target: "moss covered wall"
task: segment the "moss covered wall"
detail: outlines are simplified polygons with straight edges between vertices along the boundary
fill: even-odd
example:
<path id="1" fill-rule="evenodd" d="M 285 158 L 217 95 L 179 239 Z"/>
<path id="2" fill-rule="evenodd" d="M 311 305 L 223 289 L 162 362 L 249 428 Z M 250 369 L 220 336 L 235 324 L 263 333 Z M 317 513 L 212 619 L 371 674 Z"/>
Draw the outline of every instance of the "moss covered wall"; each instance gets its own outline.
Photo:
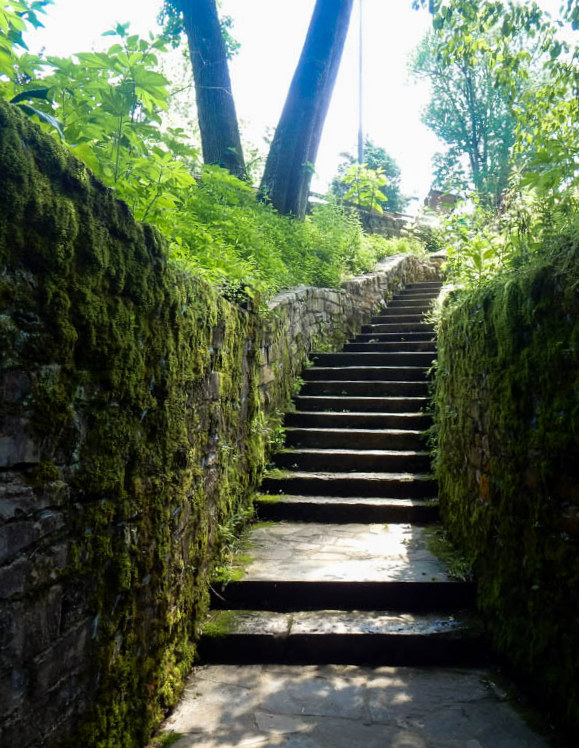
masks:
<path id="1" fill-rule="evenodd" d="M 440 324 L 436 398 L 437 466 L 443 515 L 452 537 L 473 559 L 479 585 L 479 601 L 496 649 L 510 660 L 556 717 L 579 726 L 579 246 L 566 248 L 564 264 L 548 262 L 520 270 L 447 309 Z"/>
<path id="2" fill-rule="evenodd" d="M 78 161 L 14 109 L 0 102 L 0 699 L 0 744 L 7 748 L 62 745 L 140 748 L 166 709 L 175 699 L 195 656 L 195 629 L 206 607 L 208 578 L 223 536 L 251 507 L 251 493 L 265 461 L 271 416 L 287 406 L 293 380 L 312 346 L 339 343 L 391 292 L 410 280 L 434 277 L 436 270 L 414 258 L 398 257 L 371 276 L 350 281 L 344 289 L 300 289 L 274 300 L 270 313 L 239 309 L 216 295 L 208 286 L 168 263 L 162 239 L 149 226 L 136 224 L 129 212 Z"/>

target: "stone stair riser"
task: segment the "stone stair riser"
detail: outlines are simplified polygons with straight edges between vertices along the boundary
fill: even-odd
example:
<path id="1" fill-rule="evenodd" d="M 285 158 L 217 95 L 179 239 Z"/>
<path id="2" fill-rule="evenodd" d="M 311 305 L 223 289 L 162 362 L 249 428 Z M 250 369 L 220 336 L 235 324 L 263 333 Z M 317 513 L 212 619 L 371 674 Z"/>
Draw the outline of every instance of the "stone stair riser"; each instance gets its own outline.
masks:
<path id="1" fill-rule="evenodd" d="M 379 352 L 363 351 L 361 352 L 351 352 L 312 354 L 311 359 L 317 367 L 358 367 L 362 366 L 397 367 L 428 367 L 432 364 L 434 356 L 429 352 L 398 351 L 392 352 Z"/>
<path id="2" fill-rule="evenodd" d="M 427 342 L 431 345 L 435 346 L 435 340 L 433 332 L 387 332 L 385 333 L 361 333 L 352 340 L 353 343 L 378 342 L 391 343 L 396 344 L 401 342 L 405 343 L 420 342 Z"/>
<path id="3" fill-rule="evenodd" d="M 258 518 L 263 521 L 292 521 L 338 523 L 411 523 L 415 525 L 426 525 L 437 521 L 439 517 L 439 510 L 436 504 L 407 505 L 401 501 L 397 506 L 394 501 L 384 501 L 384 505 L 365 503 L 361 500 L 330 503 L 314 502 L 308 502 L 306 496 L 299 504 L 281 500 L 274 503 L 270 501 L 257 502 L 256 508 Z"/>
<path id="4" fill-rule="evenodd" d="M 352 397 L 336 395 L 323 396 L 323 383 L 319 383 L 319 394 L 310 396 L 297 396 L 294 401 L 298 410 L 303 410 L 311 412 L 323 412 L 328 411 L 343 412 L 392 413 L 403 413 L 417 411 L 427 407 L 428 401 L 426 394 L 427 390 L 426 386 L 420 387 L 421 383 L 408 383 L 409 396 L 403 396 L 401 392 L 395 393 L 399 396 L 392 396 L 374 397 L 370 395 L 365 395 L 362 387 Z M 349 390 L 353 392 L 354 388 L 349 386 Z M 364 385 L 367 383 L 350 383 Z"/>
<path id="5" fill-rule="evenodd" d="M 364 397 L 373 398 L 381 398 L 396 397 L 403 398 L 420 397 L 425 398 L 428 394 L 428 383 L 425 376 L 422 381 L 352 380 L 345 379 L 332 381 L 324 380 L 317 381 L 313 380 L 306 382 L 300 390 L 301 394 L 294 399 L 297 405 L 305 396 L 329 396 L 346 398 L 350 397 L 359 399 Z"/>
<path id="6" fill-rule="evenodd" d="M 474 636 L 461 638 L 454 634 L 422 635 L 402 634 L 295 634 L 285 638 L 266 634 L 232 635 L 203 641 L 198 651 L 202 659 L 217 664 L 263 664 L 322 665 L 331 664 L 389 666 L 469 667 L 482 665 L 486 660 L 480 638 Z"/>
<path id="7" fill-rule="evenodd" d="M 388 413 L 334 413 L 304 412 L 296 411 L 287 414 L 285 419 L 286 433 L 286 438 L 290 440 L 294 438 L 295 429 L 300 431 L 322 429 L 362 429 L 366 430 L 381 429 L 389 429 L 419 431 L 423 431 L 431 425 L 432 420 L 429 415 L 417 413 L 406 413 L 402 414 Z"/>
<path id="8" fill-rule="evenodd" d="M 364 477 L 354 474 L 343 474 L 335 473 L 330 477 L 321 477 L 313 473 L 309 475 L 303 474 L 297 475 L 285 474 L 284 477 L 266 477 L 262 484 L 263 491 L 273 495 L 282 494 L 305 495 L 348 496 L 354 495 L 367 497 L 404 498 L 435 498 L 437 494 L 436 482 L 428 478 L 417 478 L 413 480 L 406 480 L 395 478 L 380 478 Z"/>
<path id="9" fill-rule="evenodd" d="M 299 447 L 323 449 L 344 449 L 420 451 L 425 449 L 426 440 L 421 432 L 385 431 L 375 430 L 362 432 L 353 428 L 341 430 L 315 429 L 300 429 L 288 428 L 286 432 L 286 447 Z"/>
<path id="10" fill-rule="evenodd" d="M 429 354 L 432 361 L 436 356 L 436 350 L 431 341 L 425 340 L 426 341 L 407 342 L 403 341 L 395 342 L 369 342 L 369 341 L 349 343 L 344 346 L 343 350 L 346 352 L 394 352 L 400 353 L 413 352 L 420 352 Z"/>
<path id="11" fill-rule="evenodd" d="M 343 451 L 336 453 L 326 451 L 320 449 L 313 452 L 283 451 L 275 455 L 274 462 L 277 467 L 288 470 L 293 469 L 305 471 L 351 472 L 355 471 L 384 472 L 390 471 L 401 472 L 428 472 L 430 468 L 430 457 L 428 453 L 409 453 L 373 454 L 354 452 L 347 453 Z"/>
<path id="12" fill-rule="evenodd" d="M 359 381 L 398 382 L 402 381 L 409 382 L 418 382 L 426 379 L 428 375 L 428 367 L 424 366 L 346 366 L 344 367 L 315 367 L 305 370 L 302 374 L 303 379 L 307 382 L 323 380 L 328 381 L 344 380 L 349 381 Z"/>
<path id="13" fill-rule="evenodd" d="M 475 588 L 473 584 L 464 582 L 333 582 L 329 581 L 297 582 L 239 581 L 213 590 L 211 594 L 211 608 L 223 610 L 231 609 L 285 611 L 316 610 L 355 610 L 364 611 L 373 610 L 442 612 L 472 608 L 475 602 Z"/>
<path id="14" fill-rule="evenodd" d="M 434 327 L 433 323 L 425 322 L 401 322 L 396 323 L 392 322 L 383 324 L 369 324 L 362 326 L 361 334 L 388 333 L 394 333 L 398 334 L 405 333 L 434 333 Z"/>

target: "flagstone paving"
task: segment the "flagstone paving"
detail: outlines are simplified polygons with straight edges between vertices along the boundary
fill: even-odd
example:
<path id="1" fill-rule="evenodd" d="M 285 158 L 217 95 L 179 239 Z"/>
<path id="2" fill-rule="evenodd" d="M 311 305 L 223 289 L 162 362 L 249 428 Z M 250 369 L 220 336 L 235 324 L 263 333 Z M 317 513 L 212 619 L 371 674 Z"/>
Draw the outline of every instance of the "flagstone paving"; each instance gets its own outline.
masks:
<path id="1" fill-rule="evenodd" d="M 163 731 L 180 735 L 172 748 L 212 748 L 282 746 L 286 748 L 541 748 L 548 745 L 547 741 L 531 731 L 509 702 L 505 693 L 493 684 L 488 672 L 480 670 L 337 666 L 255 666 L 212 666 L 197 668 L 192 675 L 179 708 L 166 722 Z"/>
<path id="2" fill-rule="evenodd" d="M 407 524 L 340 524 L 296 523 L 261 526 L 249 534 L 251 560 L 242 579 L 249 581 L 256 580 L 284 581 L 295 580 L 313 581 L 322 579 L 328 581 L 450 581 L 446 568 L 428 549 L 423 529 Z"/>

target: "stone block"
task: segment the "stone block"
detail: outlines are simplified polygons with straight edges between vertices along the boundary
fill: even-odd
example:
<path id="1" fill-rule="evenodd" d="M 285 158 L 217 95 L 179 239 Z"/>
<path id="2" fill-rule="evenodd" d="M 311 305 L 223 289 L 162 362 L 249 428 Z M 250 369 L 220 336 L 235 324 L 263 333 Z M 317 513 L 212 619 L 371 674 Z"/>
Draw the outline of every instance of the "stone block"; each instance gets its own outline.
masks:
<path id="1" fill-rule="evenodd" d="M 0 563 L 10 559 L 37 540 L 39 536 L 38 528 L 33 519 L 20 521 L 13 522 L 0 526 Z"/>
<path id="2" fill-rule="evenodd" d="M 25 581 L 32 569 L 32 564 L 27 558 L 19 557 L 16 560 L 9 564 L 0 568 L 0 600 L 4 600 L 22 594 L 25 589 Z"/>
<path id="3" fill-rule="evenodd" d="M 41 695 L 53 687 L 60 681 L 67 678 L 72 670 L 79 668 L 88 661 L 88 646 L 90 639 L 90 633 L 93 623 L 92 619 L 85 619 L 61 637 L 49 648 L 35 658 L 34 662 L 35 678 L 33 698 Z"/>
<path id="4" fill-rule="evenodd" d="M 26 371 L 18 369 L 13 369 L 5 372 L 0 381 L 0 391 L 2 398 L 5 403 L 13 404 L 20 403 L 31 394 L 32 382 L 30 373 Z"/>
<path id="5" fill-rule="evenodd" d="M 0 702 L 2 709 L 0 719 L 5 718 L 16 710 L 21 707 L 28 694 L 30 686 L 30 671 L 26 668 L 20 667 L 0 672 Z M 20 743 L 13 744 L 1 742 L 0 745 L 16 746 Z"/>
<path id="6" fill-rule="evenodd" d="M 34 441 L 29 432 L 29 423 L 27 419 L 14 417 L 5 417 L 0 424 L 0 468 L 10 468 L 17 465 L 28 465 L 37 464 L 41 458 L 39 445 Z"/>

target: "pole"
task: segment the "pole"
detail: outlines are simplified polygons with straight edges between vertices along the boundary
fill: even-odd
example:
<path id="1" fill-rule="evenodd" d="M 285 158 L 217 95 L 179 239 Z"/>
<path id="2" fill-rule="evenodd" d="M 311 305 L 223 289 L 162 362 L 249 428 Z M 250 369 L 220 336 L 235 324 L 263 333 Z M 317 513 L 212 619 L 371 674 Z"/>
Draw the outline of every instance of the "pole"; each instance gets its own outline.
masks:
<path id="1" fill-rule="evenodd" d="M 359 96 L 358 107 L 359 119 L 358 142 L 358 161 L 361 165 L 364 161 L 364 145 L 363 122 L 363 0 L 359 0 L 359 69 L 358 92 Z"/>

